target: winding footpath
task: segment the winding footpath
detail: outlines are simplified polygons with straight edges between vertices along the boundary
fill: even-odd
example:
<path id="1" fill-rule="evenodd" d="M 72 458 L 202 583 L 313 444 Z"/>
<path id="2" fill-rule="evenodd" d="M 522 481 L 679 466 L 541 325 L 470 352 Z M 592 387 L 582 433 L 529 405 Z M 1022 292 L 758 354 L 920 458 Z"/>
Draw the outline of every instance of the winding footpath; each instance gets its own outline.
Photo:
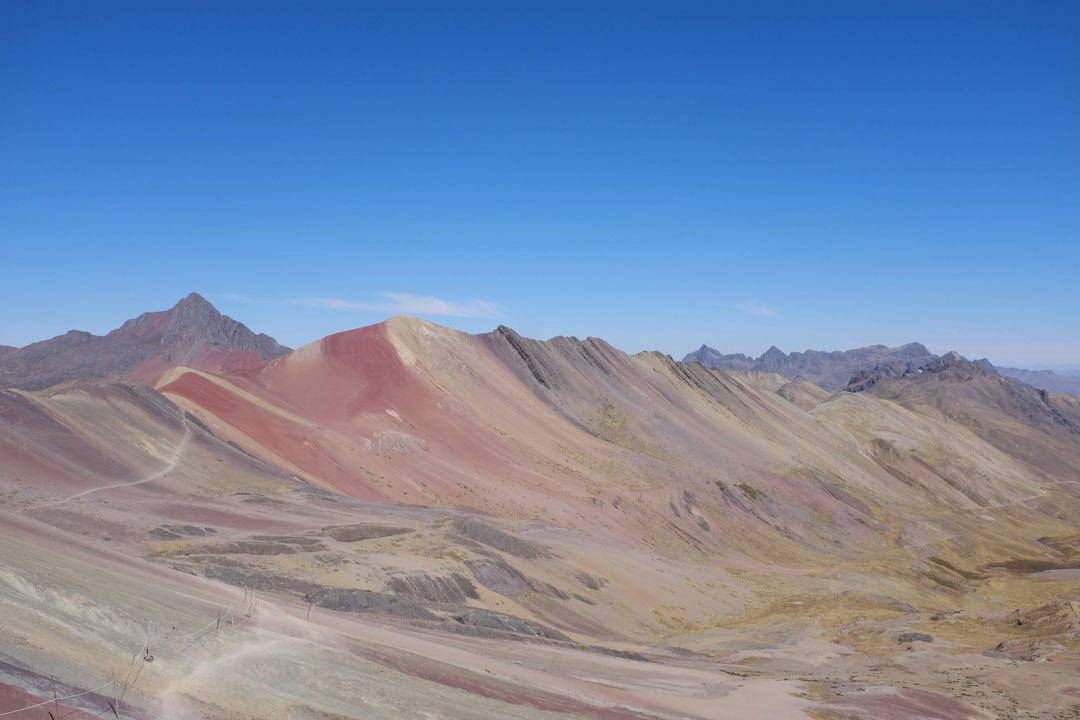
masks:
<path id="1" fill-rule="evenodd" d="M 155 481 L 164 477 L 171 473 L 179 463 L 191 439 L 191 429 L 185 424 L 185 432 L 183 437 L 177 445 L 171 458 L 163 468 L 145 477 L 136 480 L 105 485 L 88 489 L 58 500 L 36 506 L 38 508 L 52 508 L 101 491 L 135 486 Z"/>

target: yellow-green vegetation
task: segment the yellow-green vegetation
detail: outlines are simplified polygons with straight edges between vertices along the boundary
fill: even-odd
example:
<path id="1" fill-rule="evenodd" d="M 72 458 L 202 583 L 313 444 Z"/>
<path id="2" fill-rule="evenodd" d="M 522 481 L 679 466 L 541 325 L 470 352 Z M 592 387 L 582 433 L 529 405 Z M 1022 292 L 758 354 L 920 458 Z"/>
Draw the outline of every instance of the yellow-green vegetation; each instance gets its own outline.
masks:
<path id="1" fill-rule="evenodd" d="M 179 540 L 169 540 L 153 544 L 150 554 L 151 557 L 162 557 L 177 554 L 184 554 L 193 547 L 191 543 Z"/>
<path id="2" fill-rule="evenodd" d="M 613 444 L 648 456 L 664 462 L 675 462 L 675 458 L 660 444 L 645 442 L 635 433 L 632 427 L 630 416 L 620 411 L 608 400 L 603 399 L 598 410 L 590 419 L 590 424 L 601 438 Z"/>
<path id="3" fill-rule="evenodd" d="M 737 486 L 746 497 L 751 500 L 756 500 L 763 495 L 763 492 L 756 488 L 744 482 L 740 482 Z"/>
<path id="4" fill-rule="evenodd" d="M 616 460 L 605 456 L 599 457 L 587 454 L 577 449 L 564 449 L 566 456 L 569 461 L 585 470 L 585 476 L 592 485 L 592 489 L 597 492 L 605 488 L 615 487 L 633 491 L 641 491 L 660 488 L 663 484 L 658 481 L 651 481 L 637 473 L 632 472 L 630 468 Z"/>

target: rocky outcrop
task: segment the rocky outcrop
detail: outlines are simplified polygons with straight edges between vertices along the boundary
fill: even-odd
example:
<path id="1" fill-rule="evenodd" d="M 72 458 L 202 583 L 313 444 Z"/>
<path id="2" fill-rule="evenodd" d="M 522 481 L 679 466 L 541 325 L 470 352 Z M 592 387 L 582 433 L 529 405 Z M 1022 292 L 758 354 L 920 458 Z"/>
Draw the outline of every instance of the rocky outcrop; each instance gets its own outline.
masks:
<path id="1" fill-rule="evenodd" d="M 552 366 L 544 361 L 543 353 L 538 341 L 523 337 L 511 328 L 501 325 L 489 336 L 494 341 L 509 348 L 524 364 L 535 381 L 549 390 L 555 389 L 558 385 L 558 375 Z"/>
<path id="2" fill-rule="evenodd" d="M 519 558 L 528 560 L 549 557 L 550 553 L 546 548 L 540 545 L 509 534 L 491 525 L 477 521 L 469 520 L 456 520 L 452 525 L 452 530 L 460 536 L 497 550 L 502 551 Z"/>
<path id="3" fill-rule="evenodd" d="M 470 627 L 487 629 L 510 634 L 543 638 L 553 640 L 568 641 L 569 637 L 559 631 L 544 625 L 507 614 L 479 608 L 469 608 L 453 615 L 453 619 L 460 624 Z"/>
<path id="4" fill-rule="evenodd" d="M 469 579 L 457 573 L 453 573 L 448 577 L 435 576 L 424 573 L 416 573 L 411 575 L 390 578 L 387 582 L 387 589 L 395 595 L 419 602 L 433 604 L 451 604 L 460 605 L 465 603 L 467 599 L 479 599 L 477 589 Z"/>
<path id="5" fill-rule="evenodd" d="M 356 524 L 332 527 L 325 530 L 324 534 L 339 542 L 349 543 L 403 534 L 411 532 L 408 528 L 394 527 L 375 524 Z"/>
<path id="6" fill-rule="evenodd" d="M 526 576 L 500 558 L 494 557 L 467 560 L 465 564 L 470 568 L 478 582 L 489 590 L 508 597 L 515 597 L 531 592 L 562 600 L 567 600 L 571 596 L 548 583 L 541 582 Z"/>

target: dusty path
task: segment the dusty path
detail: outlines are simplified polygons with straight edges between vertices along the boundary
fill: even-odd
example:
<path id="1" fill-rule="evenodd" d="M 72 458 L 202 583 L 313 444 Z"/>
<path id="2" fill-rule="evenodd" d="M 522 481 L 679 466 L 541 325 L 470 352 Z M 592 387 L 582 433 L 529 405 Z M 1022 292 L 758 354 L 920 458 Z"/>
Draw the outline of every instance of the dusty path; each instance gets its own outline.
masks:
<path id="1" fill-rule="evenodd" d="M 113 489 L 136 486 L 158 480 L 170 474 L 178 465 L 191 439 L 191 431 L 185 422 L 185 431 L 183 437 L 176 447 L 172 456 L 163 468 L 145 477 L 132 481 L 120 482 L 92 488 L 79 492 L 58 500 L 38 505 L 34 508 L 53 508 L 83 497 L 102 491 Z"/>

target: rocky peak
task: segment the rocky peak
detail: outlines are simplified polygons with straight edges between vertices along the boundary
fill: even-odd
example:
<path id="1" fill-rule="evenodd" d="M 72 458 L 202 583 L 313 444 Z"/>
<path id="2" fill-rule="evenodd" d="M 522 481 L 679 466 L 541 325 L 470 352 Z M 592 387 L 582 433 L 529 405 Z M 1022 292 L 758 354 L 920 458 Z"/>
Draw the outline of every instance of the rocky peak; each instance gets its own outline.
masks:
<path id="1" fill-rule="evenodd" d="M 773 345 L 760 356 L 755 362 L 752 368 L 754 370 L 784 374 L 786 369 L 791 365 L 791 358 L 777 347 Z"/>
<path id="2" fill-rule="evenodd" d="M 681 362 L 696 362 L 706 367 L 713 368 L 720 368 L 736 370 L 749 370 L 755 359 L 740 353 L 724 354 L 704 343 L 699 349 L 686 355 Z"/>
<path id="3" fill-rule="evenodd" d="M 771 345 L 759 358 L 759 359 L 775 357 L 787 357 L 787 355 L 775 345 Z"/>
<path id="4" fill-rule="evenodd" d="M 176 308 L 189 307 L 199 307 L 208 308 L 216 312 L 216 308 L 203 296 L 197 292 L 193 291 L 176 303 Z"/>
<path id="5" fill-rule="evenodd" d="M 163 356 L 172 361 L 181 361 L 194 352 L 207 349 L 253 351 L 266 361 L 280 356 L 290 351 L 268 335 L 255 333 L 242 323 L 222 314 L 200 294 L 192 292 L 167 312 L 168 322 L 164 329 L 161 340 Z"/>
<path id="6" fill-rule="evenodd" d="M 947 352 L 941 356 L 941 361 L 948 367 L 960 363 L 966 359 L 955 350 Z"/>
<path id="7" fill-rule="evenodd" d="M 19 350 L 0 354 L 0 386 L 30 389 L 39 389 L 74 380 L 127 379 L 145 379 L 164 367 L 187 364 L 214 370 L 252 366 L 285 354 L 290 351 L 268 335 L 254 333 L 242 323 L 222 314 L 199 293 L 191 293 L 169 309 L 143 313 L 102 337 L 75 329 L 61 336 L 29 345 Z"/>
<path id="8" fill-rule="evenodd" d="M 918 372 L 937 373 L 947 373 L 954 379 L 963 379 L 973 377 L 989 375 L 996 375 L 996 372 L 988 360 L 971 361 L 955 351 L 949 351 L 940 357 L 923 364 L 914 369 Z"/>

